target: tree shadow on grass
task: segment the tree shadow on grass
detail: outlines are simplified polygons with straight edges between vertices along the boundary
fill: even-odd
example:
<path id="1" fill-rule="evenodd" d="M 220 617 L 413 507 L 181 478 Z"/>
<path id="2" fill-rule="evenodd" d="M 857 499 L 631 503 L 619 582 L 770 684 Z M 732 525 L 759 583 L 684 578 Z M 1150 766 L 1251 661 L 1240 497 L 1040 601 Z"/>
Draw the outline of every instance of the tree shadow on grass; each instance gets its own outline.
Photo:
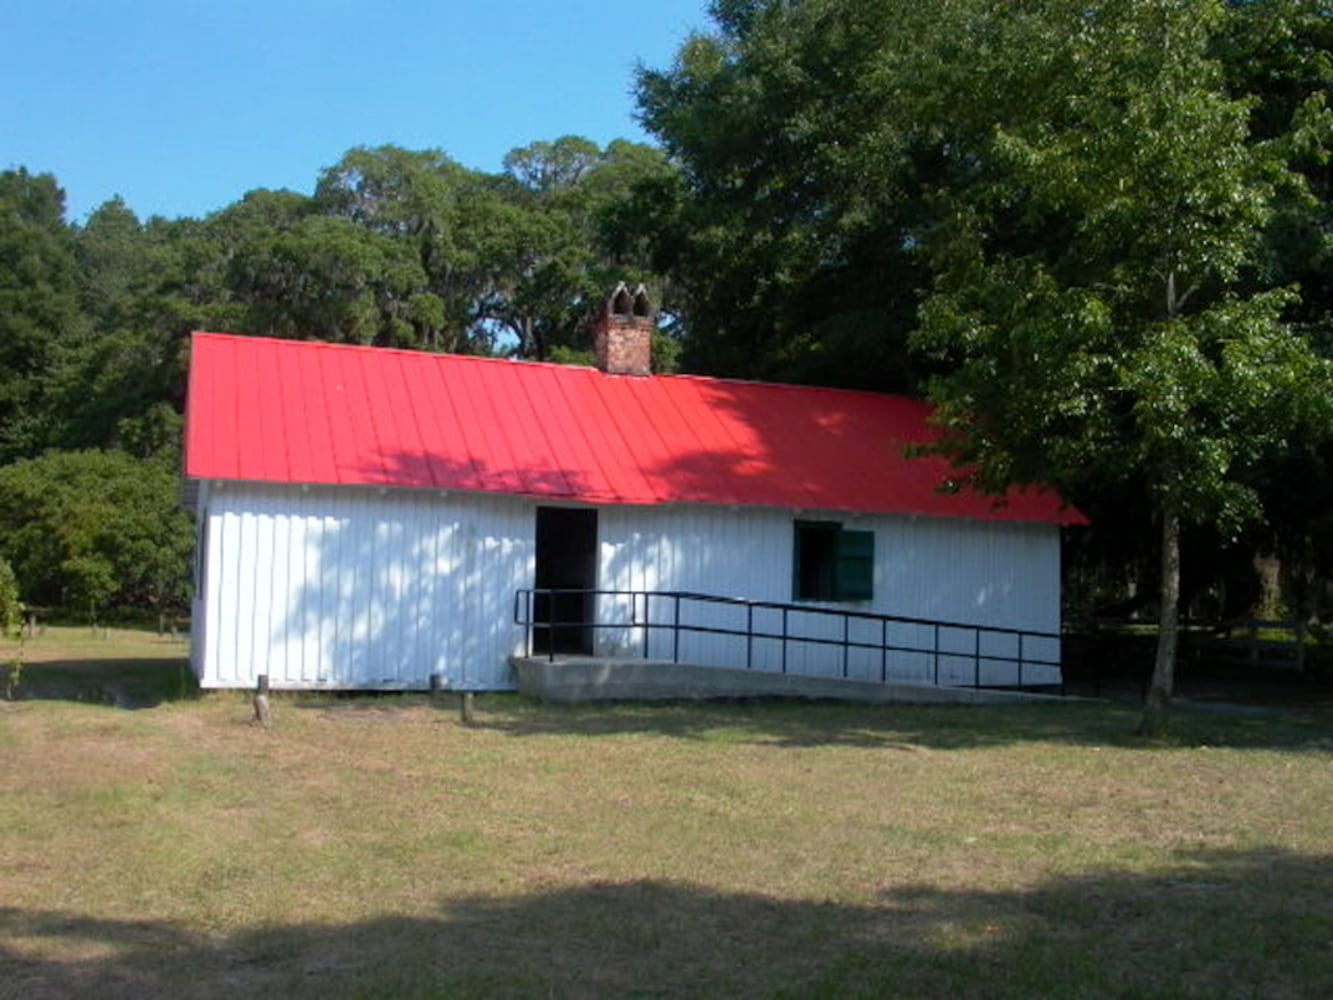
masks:
<path id="1" fill-rule="evenodd" d="M 200 690 L 186 658 L 157 660 L 89 658 L 26 663 L 22 668 L 16 696 L 23 700 L 55 700 L 107 705 L 125 709 L 150 708 L 162 703 L 197 698 Z"/>
<path id="2" fill-rule="evenodd" d="M 1104 872 L 1052 880 L 1027 889 L 995 891 L 895 885 L 875 886 L 869 903 L 798 901 L 651 880 L 555 887 L 512 898 L 473 897 L 444 901 L 433 916 L 388 916 L 353 924 L 249 927 L 229 935 L 206 936 L 163 921 L 98 919 L 70 912 L 0 909 L 0 997 L 281 996 L 620 997 L 624 996 L 847 997 L 920 996 L 990 997 L 1137 996 L 1314 998 L 1333 994 L 1333 865 L 1329 858 L 1274 850 L 1187 852 L 1170 869 L 1151 873 Z"/>
<path id="3" fill-rule="evenodd" d="M 896 705 L 872 706 L 825 702 L 766 700 L 692 703 L 565 705 L 536 704 L 510 696 L 479 696 L 476 726 L 520 737 L 547 735 L 611 736 L 620 734 L 649 733 L 684 739 L 793 746 L 921 747 L 939 750 L 957 750 L 1040 742 L 1081 746 L 1113 746 L 1139 748 L 1228 747 L 1328 753 L 1333 750 L 1333 708 L 1315 705 L 1303 712 L 1287 709 L 1259 710 L 1238 714 L 1194 711 L 1187 704 L 1175 707 L 1168 739 L 1148 743 L 1134 735 L 1140 714 L 1138 707 L 1096 702 L 1079 702 L 992 706 L 940 705 Z"/>

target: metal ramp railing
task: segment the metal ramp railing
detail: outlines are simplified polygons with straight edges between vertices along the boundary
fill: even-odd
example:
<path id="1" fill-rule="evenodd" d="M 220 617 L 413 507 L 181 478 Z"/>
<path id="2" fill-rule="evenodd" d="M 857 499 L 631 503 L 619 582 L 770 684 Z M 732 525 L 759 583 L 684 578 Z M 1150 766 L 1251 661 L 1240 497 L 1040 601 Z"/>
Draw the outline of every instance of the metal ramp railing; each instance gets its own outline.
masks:
<path id="1" fill-rule="evenodd" d="M 1054 633 L 787 603 L 739 599 L 679 591 L 525 588 L 515 592 L 514 623 L 525 628 L 525 654 L 555 657 L 579 644 L 574 637 L 595 638 L 610 631 L 641 644 L 639 656 L 681 663 L 682 639 L 701 636 L 729 638 L 732 649 L 743 642 L 744 653 L 726 657 L 733 662 L 705 665 L 894 683 L 906 680 L 956 687 L 1063 687 L 1060 655 L 1062 635 Z M 818 659 L 825 668 L 815 672 L 806 669 L 811 657 L 794 655 L 812 648 L 834 652 Z M 899 666 L 907 660 L 917 665 L 906 678 Z"/>

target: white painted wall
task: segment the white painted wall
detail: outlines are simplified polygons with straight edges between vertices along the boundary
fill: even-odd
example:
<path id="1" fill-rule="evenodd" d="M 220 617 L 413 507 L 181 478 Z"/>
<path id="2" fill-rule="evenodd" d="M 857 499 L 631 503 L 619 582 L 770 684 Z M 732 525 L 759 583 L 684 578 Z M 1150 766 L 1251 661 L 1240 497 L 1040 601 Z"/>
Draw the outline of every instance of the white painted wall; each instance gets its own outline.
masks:
<path id="1" fill-rule="evenodd" d="M 808 512 L 801 519 L 839 521 L 848 529 L 874 531 L 876 568 L 873 601 L 838 604 L 806 603 L 811 608 L 837 608 L 1055 633 L 1060 629 L 1060 561 L 1058 528 L 1052 526 L 888 516 L 841 517 Z M 603 509 L 599 526 L 602 588 L 614 590 L 676 590 L 783 603 L 791 603 L 795 517 L 791 512 L 692 507 Z M 851 651 L 845 664 L 848 676 L 932 681 L 936 675 L 936 656 L 893 650 L 885 659 L 879 648 Z M 972 683 L 976 677 L 975 632 L 945 629 L 940 634 L 939 678 L 942 683 Z M 685 661 L 745 666 L 747 650 L 743 639 L 682 632 L 680 656 Z M 793 673 L 840 676 L 845 668 L 841 649 L 815 643 L 788 643 L 786 668 Z M 847 633 L 853 641 L 916 648 L 934 644 L 933 628 L 904 624 L 892 625 L 885 636 L 878 622 L 851 622 Z M 980 666 L 983 684 L 1015 683 L 1016 668 L 985 657 L 987 653 L 1015 658 L 1019 651 L 1016 637 L 982 633 Z M 744 609 L 685 604 L 682 613 L 685 624 L 739 628 L 747 623 Z M 830 616 L 788 614 L 787 634 L 831 639 L 842 637 L 842 622 Z M 605 651 L 644 649 L 644 629 L 603 632 L 599 639 Z M 757 640 L 748 652 L 754 666 L 773 670 L 781 667 L 781 642 Z M 1024 658 L 1059 662 L 1059 641 L 1027 639 L 1022 650 Z M 1025 684 L 1059 683 L 1058 669 L 1026 666 L 1022 674 Z M 777 611 L 755 611 L 755 630 L 782 633 L 782 615 Z M 672 640 L 666 629 L 652 629 L 650 654 L 670 657 Z M 651 620 L 667 624 L 675 613 L 669 601 L 654 601 Z M 603 597 L 605 612 L 627 614 L 626 602 Z"/>
<path id="2" fill-rule="evenodd" d="M 265 672 L 275 688 L 426 688 L 432 673 L 440 672 L 456 687 L 481 690 L 510 688 L 508 657 L 523 650 L 523 630 L 513 624 L 514 592 L 533 585 L 535 503 L 522 498 L 409 491 L 227 483 L 202 491 L 200 509 L 207 546 L 196 600 L 192 658 L 203 687 L 250 687 Z M 806 512 L 804 519 L 840 520 L 847 528 L 875 531 L 875 600 L 838 606 L 879 613 L 1059 632 L 1059 540 L 1057 527 L 903 517 L 842 518 Z M 694 507 L 609 507 L 599 509 L 599 583 L 603 590 L 679 590 L 786 603 L 791 601 L 793 512 Z M 939 658 L 920 653 L 890 652 L 886 672 L 895 678 L 956 683 L 972 683 L 976 666 L 973 632 L 943 630 Z M 739 638 L 686 634 L 681 641 L 681 659 L 705 664 L 745 666 L 746 646 Z M 790 643 L 788 671 L 837 676 L 845 669 L 841 651 L 813 643 Z M 991 635 L 982 640 L 982 682 L 1013 683 L 1014 669 L 984 656 L 1016 654 L 1014 639 Z M 839 637 L 841 623 L 795 612 L 788 619 L 789 635 Z M 615 629 L 598 633 L 599 652 L 642 651 L 643 629 Z M 685 610 L 685 623 L 743 626 L 744 612 L 722 607 Z M 883 665 L 879 648 L 852 652 L 845 666 L 850 677 L 879 677 Z M 889 645 L 919 646 L 934 639 L 928 628 L 900 625 L 888 632 Z M 757 640 L 750 651 L 753 664 L 777 670 L 782 659 L 778 641 Z M 1059 660 L 1057 641 L 1025 645 L 1026 657 Z M 879 644 L 880 625 L 864 623 L 851 628 L 852 639 Z M 1056 670 L 1026 667 L 1025 683 L 1058 683 Z M 781 631 L 779 614 L 758 612 L 756 629 Z M 654 629 L 649 653 L 669 655 L 668 634 Z M 670 604 L 661 600 L 651 609 L 654 622 L 670 621 Z M 629 609 L 609 596 L 601 600 L 603 616 Z"/>
<path id="3" fill-rule="evenodd" d="M 265 672 L 274 688 L 426 689 L 433 673 L 443 673 L 453 686 L 477 690 L 511 688 L 507 657 L 522 649 L 522 630 L 512 623 L 515 590 L 532 584 L 533 506 L 509 497 L 449 496 L 427 491 L 388 491 L 228 483 L 210 490 L 204 503 L 208 549 L 195 621 L 202 623 L 194 665 L 204 687 L 250 687 Z"/>

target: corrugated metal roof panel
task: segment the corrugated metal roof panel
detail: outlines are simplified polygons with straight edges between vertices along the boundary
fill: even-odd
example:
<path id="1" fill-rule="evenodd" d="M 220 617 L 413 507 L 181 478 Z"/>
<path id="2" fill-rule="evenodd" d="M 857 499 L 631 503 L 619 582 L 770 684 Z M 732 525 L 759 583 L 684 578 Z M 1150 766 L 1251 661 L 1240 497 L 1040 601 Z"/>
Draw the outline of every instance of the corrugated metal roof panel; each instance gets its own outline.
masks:
<path id="1" fill-rule="evenodd" d="M 1081 524 L 1084 518 L 1048 491 L 1014 491 L 1002 502 L 972 493 L 942 494 L 947 467 L 939 458 L 907 459 L 904 446 L 931 441 L 927 404 L 906 398 L 871 393 L 679 376 L 609 376 L 592 369 L 207 333 L 194 334 L 187 419 L 186 475 L 202 479 L 365 485 L 519 494 L 556 499 L 618 504 L 695 503 Z"/>

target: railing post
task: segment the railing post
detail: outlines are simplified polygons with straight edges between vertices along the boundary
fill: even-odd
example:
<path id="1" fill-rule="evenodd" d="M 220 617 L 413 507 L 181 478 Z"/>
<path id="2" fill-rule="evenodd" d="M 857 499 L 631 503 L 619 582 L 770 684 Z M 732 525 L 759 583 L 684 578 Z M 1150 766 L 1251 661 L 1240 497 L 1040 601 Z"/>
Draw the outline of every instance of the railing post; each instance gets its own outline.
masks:
<path id="1" fill-rule="evenodd" d="M 843 618 L 843 666 L 842 673 L 845 680 L 849 675 L 849 665 L 850 647 L 849 643 L 850 621 L 850 617 L 844 613 Z"/>
<path id="2" fill-rule="evenodd" d="M 643 658 L 647 660 L 650 656 L 651 622 L 651 592 L 643 592 L 644 606 L 643 629 L 644 633 L 643 646 Z M 637 594 L 635 599 L 637 603 Z"/>
<path id="3" fill-rule="evenodd" d="M 515 622 L 524 626 L 524 655 L 529 659 L 532 655 L 532 645 L 531 600 L 528 591 L 525 589 L 515 592 Z"/>
<path id="4" fill-rule="evenodd" d="M 933 627 L 934 641 L 933 656 L 934 678 L 934 686 L 939 687 L 940 626 L 936 623 Z"/>
<path id="5" fill-rule="evenodd" d="M 678 592 L 674 596 L 673 640 L 673 663 L 679 664 L 680 610 L 680 606 L 681 598 Z"/>
<path id="6" fill-rule="evenodd" d="M 888 622 L 887 618 L 881 618 L 881 683 L 887 683 L 887 628 Z"/>
<path id="7" fill-rule="evenodd" d="M 788 609 L 784 606 L 782 610 L 781 653 L 781 672 L 786 675 L 787 669 L 788 620 Z"/>
<path id="8" fill-rule="evenodd" d="M 753 621 L 754 607 L 752 603 L 747 603 L 747 620 L 746 669 L 750 671 L 753 667 L 753 640 L 754 636 Z"/>
<path id="9" fill-rule="evenodd" d="M 1023 652 L 1023 648 L 1024 632 L 1018 632 L 1018 661 L 1017 665 L 1018 679 L 1017 687 L 1023 687 L 1023 665 L 1024 661 Z"/>
<path id="10" fill-rule="evenodd" d="M 980 649 L 981 645 L 980 636 L 980 627 L 974 627 L 974 687 L 979 689 L 981 687 L 980 680 Z"/>

